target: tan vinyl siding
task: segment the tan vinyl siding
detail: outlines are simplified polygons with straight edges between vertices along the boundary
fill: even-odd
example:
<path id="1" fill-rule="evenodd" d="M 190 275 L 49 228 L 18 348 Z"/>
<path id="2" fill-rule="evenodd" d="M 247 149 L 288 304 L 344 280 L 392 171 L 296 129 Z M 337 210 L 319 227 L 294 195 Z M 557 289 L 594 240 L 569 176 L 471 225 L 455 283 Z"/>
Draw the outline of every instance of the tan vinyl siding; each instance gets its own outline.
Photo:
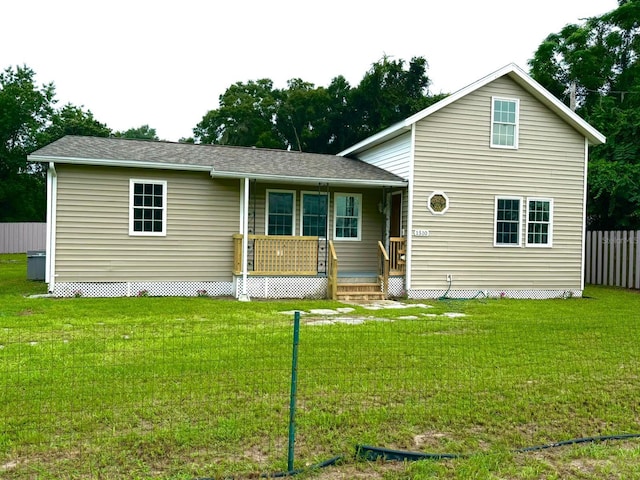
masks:
<path id="1" fill-rule="evenodd" d="M 301 205 L 303 193 L 329 193 L 328 222 L 328 231 L 329 239 L 333 239 L 334 209 L 334 193 L 341 193 L 362 194 L 362 229 L 360 241 L 349 241 L 335 240 L 334 243 L 339 260 L 339 269 L 341 274 L 348 272 L 364 273 L 377 271 L 377 242 L 383 238 L 382 231 L 385 224 L 385 218 L 379 211 L 378 206 L 382 200 L 382 189 L 357 189 L 324 187 L 319 190 L 308 187 L 259 183 L 252 183 L 249 211 L 249 232 L 259 234 L 265 234 L 265 218 L 266 196 L 267 190 L 282 190 L 295 192 L 295 214 L 294 222 L 296 235 L 301 235 Z"/>
<path id="2" fill-rule="evenodd" d="M 520 288 L 525 289 L 580 289 L 585 145 L 584 138 L 511 80 L 505 77 L 495 81 L 422 120 L 416 126 L 415 168 L 413 229 L 429 229 L 430 237 L 413 237 L 411 289 L 447 288 L 446 275 L 453 275 L 453 288 L 460 289 Z M 522 247 L 494 247 L 494 208 L 496 196 L 522 196 L 522 233 L 526 231 L 525 213 L 527 197 L 553 198 L 553 248 L 524 247 L 526 238 L 522 235 Z M 491 96 L 520 99 L 519 148 L 515 150 L 490 148 Z M 432 215 L 426 207 L 428 195 L 437 190 L 443 191 L 449 196 L 450 208 L 444 215 Z"/>
<path id="3" fill-rule="evenodd" d="M 232 180 L 213 180 L 205 173 L 58 165 L 57 237 L 56 252 L 56 282 L 171 281 L 230 281 L 232 277 L 233 245 L 231 236 L 239 230 L 239 182 Z M 167 184 L 167 236 L 129 236 L 129 182 L 131 178 L 143 180 L 165 180 Z"/>
<path id="4" fill-rule="evenodd" d="M 411 133 L 407 132 L 380 145 L 374 147 L 358 155 L 359 159 L 368 163 L 384 169 L 400 177 L 405 179 L 409 178 L 410 172 L 411 138 Z"/>

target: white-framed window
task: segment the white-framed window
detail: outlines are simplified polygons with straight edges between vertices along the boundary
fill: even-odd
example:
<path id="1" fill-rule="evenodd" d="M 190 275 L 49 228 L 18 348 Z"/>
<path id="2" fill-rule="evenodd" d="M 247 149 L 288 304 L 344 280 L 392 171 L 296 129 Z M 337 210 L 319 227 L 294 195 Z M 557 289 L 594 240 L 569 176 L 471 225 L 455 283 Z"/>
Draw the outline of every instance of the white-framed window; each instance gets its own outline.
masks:
<path id="1" fill-rule="evenodd" d="M 167 226 L 167 182 L 162 180 L 130 179 L 129 224 L 129 235 L 150 236 L 166 236 Z"/>
<path id="2" fill-rule="evenodd" d="M 492 97 L 491 120 L 491 139 L 490 146 L 498 148 L 518 149 L 519 120 L 519 99 L 513 99 L 496 97 Z"/>
<path id="3" fill-rule="evenodd" d="M 265 228 L 267 235 L 295 235 L 295 226 L 294 222 L 295 216 L 295 191 L 283 190 L 267 190 L 266 195 L 266 213 L 265 219 L 266 223 Z"/>
<path id="4" fill-rule="evenodd" d="M 535 198 L 531 197 L 527 199 L 527 222 L 526 245 L 532 247 L 552 247 L 553 218 L 553 199 L 547 198 Z"/>
<path id="5" fill-rule="evenodd" d="M 342 240 L 357 241 L 361 240 L 362 208 L 362 194 L 334 193 L 334 228 L 333 237 L 337 240 Z"/>
<path id="6" fill-rule="evenodd" d="M 498 246 L 517 247 L 521 246 L 522 202 L 522 197 L 503 196 L 495 197 L 495 217 L 494 232 L 494 246 Z"/>
<path id="7" fill-rule="evenodd" d="M 328 197 L 326 193 L 322 193 L 302 192 L 301 201 L 301 218 L 300 222 L 301 226 L 301 234 L 304 236 L 316 236 L 326 238 L 327 232 L 327 221 Z"/>

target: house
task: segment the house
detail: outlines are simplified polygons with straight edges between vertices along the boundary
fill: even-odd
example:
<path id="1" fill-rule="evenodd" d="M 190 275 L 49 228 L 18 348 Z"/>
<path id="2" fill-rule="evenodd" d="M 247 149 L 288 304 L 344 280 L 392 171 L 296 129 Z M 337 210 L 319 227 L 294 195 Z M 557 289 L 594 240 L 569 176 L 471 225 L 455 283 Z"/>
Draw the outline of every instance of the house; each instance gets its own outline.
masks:
<path id="1" fill-rule="evenodd" d="M 232 295 L 240 299 L 306 297 L 345 298 L 399 296 L 419 298 L 494 296 L 545 298 L 582 295 L 587 163 L 589 146 L 604 143 L 605 137 L 580 118 L 513 63 L 481 79 L 428 108 L 334 156 L 251 148 L 67 136 L 31 154 L 29 160 L 48 164 L 47 282 L 55 295 L 121 296 L 126 295 Z"/>

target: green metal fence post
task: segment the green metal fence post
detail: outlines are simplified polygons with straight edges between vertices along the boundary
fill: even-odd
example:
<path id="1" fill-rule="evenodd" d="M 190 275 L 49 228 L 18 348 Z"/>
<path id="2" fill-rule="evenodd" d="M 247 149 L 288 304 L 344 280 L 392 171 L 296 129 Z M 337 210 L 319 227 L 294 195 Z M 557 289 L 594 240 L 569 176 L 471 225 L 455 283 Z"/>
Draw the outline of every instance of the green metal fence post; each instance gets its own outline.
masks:
<path id="1" fill-rule="evenodd" d="M 294 463 L 295 428 L 295 418 L 297 389 L 297 373 L 298 351 L 299 340 L 300 320 L 300 312 L 296 311 L 294 315 L 294 327 L 293 346 L 292 359 L 291 382 L 290 405 L 289 432 L 288 459 L 287 467 L 289 472 L 293 471 Z"/>

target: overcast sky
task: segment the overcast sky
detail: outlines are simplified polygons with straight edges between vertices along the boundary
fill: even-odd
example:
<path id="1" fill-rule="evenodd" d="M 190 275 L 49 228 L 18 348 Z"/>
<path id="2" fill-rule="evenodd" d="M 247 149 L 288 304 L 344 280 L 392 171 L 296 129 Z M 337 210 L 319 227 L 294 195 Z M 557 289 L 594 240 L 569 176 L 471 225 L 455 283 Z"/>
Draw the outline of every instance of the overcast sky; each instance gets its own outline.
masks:
<path id="1" fill-rule="evenodd" d="M 160 138 L 173 141 L 189 136 L 207 111 L 218 107 L 218 98 L 232 83 L 270 77 L 277 87 L 284 87 L 288 79 L 299 78 L 326 87 L 335 76 L 342 75 L 355 87 L 369 67 L 384 55 L 408 61 L 415 56 L 426 57 L 432 93 L 450 93 L 513 61 L 527 71 L 527 62 L 545 37 L 570 23 L 579 23 L 581 18 L 600 15 L 617 7 L 617 0 L 404 0 L 386 1 L 324 0 L 312 2 L 301 0 L 245 0 L 241 1 L 171 0 L 15 0 L 2 2 L 0 36 L 0 69 L 25 64 L 36 72 L 38 83 L 55 83 L 59 105 L 70 103 L 92 111 L 96 119 L 117 131 L 147 124 L 156 129 Z"/>

